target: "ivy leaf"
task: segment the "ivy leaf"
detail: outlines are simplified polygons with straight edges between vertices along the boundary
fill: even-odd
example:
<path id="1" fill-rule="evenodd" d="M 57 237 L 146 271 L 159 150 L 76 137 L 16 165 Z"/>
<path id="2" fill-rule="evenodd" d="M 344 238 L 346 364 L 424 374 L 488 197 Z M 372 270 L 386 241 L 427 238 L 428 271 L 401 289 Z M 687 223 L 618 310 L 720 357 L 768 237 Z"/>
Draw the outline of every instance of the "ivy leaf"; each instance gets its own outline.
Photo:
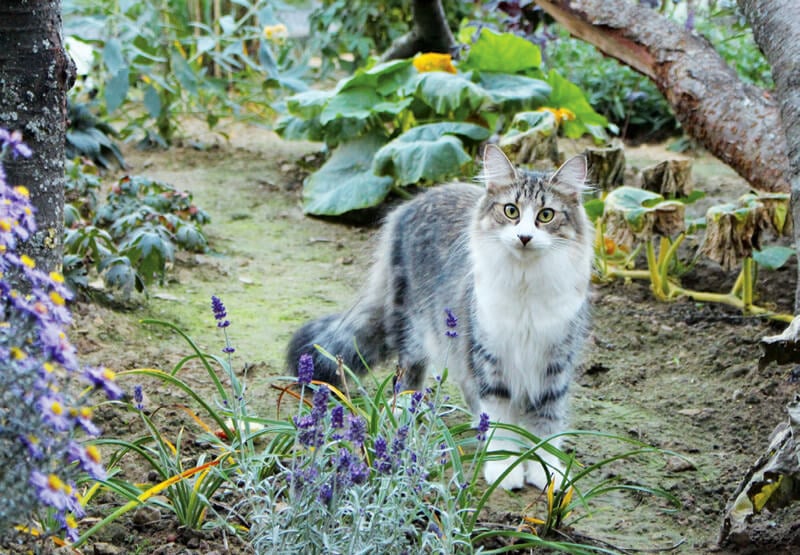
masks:
<path id="1" fill-rule="evenodd" d="M 372 170 L 373 156 L 385 142 L 385 138 L 379 134 L 369 134 L 340 145 L 322 167 L 308 178 L 304 185 L 304 210 L 307 214 L 332 216 L 340 215 L 353 210 L 366 208 L 378 205 L 385 199 L 393 183 L 392 178 L 376 176 Z"/>

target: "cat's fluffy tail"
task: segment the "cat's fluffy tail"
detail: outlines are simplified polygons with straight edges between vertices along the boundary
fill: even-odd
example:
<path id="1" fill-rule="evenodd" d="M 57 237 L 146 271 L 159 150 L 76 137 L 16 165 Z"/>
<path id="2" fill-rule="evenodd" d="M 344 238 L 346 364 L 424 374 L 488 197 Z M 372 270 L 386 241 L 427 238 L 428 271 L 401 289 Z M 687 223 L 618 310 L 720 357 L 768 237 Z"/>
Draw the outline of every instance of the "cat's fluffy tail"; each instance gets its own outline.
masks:
<path id="1" fill-rule="evenodd" d="M 386 356 L 386 337 L 383 330 L 382 313 L 383 307 L 376 303 L 362 301 L 346 312 L 327 316 L 307 322 L 293 336 L 289 344 L 287 356 L 287 366 L 296 376 L 298 362 L 301 355 L 310 353 L 314 362 L 314 378 L 337 386 L 341 381 L 339 374 L 338 363 L 327 358 L 314 347 L 319 345 L 332 355 L 341 357 L 343 364 L 358 374 L 363 374 L 366 370 L 364 363 L 371 367 L 379 362 Z"/>

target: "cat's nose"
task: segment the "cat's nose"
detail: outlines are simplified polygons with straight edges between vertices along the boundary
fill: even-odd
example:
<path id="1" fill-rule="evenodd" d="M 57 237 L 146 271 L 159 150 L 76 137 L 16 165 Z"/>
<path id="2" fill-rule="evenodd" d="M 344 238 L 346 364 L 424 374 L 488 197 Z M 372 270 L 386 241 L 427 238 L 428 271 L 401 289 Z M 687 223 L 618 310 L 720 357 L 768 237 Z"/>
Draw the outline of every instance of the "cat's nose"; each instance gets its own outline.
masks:
<path id="1" fill-rule="evenodd" d="M 520 240 L 523 245 L 524 246 L 528 244 L 528 242 L 532 239 L 532 235 L 518 235 L 519 240 Z"/>

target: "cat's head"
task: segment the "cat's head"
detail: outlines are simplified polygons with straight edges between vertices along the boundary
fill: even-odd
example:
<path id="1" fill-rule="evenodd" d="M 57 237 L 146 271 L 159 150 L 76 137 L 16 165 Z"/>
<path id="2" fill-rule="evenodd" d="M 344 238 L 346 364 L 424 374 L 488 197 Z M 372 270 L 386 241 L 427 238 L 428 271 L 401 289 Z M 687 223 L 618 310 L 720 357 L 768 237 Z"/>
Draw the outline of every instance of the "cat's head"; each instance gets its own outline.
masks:
<path id="1" fill-rule="evenodd" d="M 567 160 L 556 172 L 539 172 L 516 169 L 499 147 L 489 145 L 485 148 L 483 171 L 479 179 L 485 183 L 486 193 L 478 210 L 477 229 L 489 239 L 496 240 L 511 253 L 520 257 L 530 253 L 540 252 L 564 246 L 580 247 L 591 240 L 591 226 L 582 207 L 581 196 L 586 187 L 587 162 L 585 156 L 579 155 Z"/>

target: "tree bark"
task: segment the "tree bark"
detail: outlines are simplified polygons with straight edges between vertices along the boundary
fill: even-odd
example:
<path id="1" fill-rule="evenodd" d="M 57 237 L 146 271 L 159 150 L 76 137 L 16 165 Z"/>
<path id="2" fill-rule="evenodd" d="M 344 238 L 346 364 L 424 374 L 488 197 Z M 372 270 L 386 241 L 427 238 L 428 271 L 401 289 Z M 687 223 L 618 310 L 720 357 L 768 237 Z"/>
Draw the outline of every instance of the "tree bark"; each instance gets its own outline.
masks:
<path id="1" fill-rule="evenodd" d="M 752 28 L 755 39 L 771 66 L 773 79 L 776 86 L 776 94 L 780 107 L 780 117 L 788 148 L 788 157 L 790 170 L 789 177 L 791 189 L 794 240 L 796 248 L 800 249 L 800 16 L 798 16 L 796 0 L 737 0 Z M 795 298 L 795 314 L 800 314 L 800 264 L 798 264 L 798 282 Z"/>
<path id="2" fill-rule="evenodd" d="M 451 53 L 456 44 L 455 40 L 449 28 L 443 7 L 440 0 L 414 0 L 412 4 L 413 16 L 413 27 L 410 32 L 394 42 L 381 58 L 383 61 L 408 58 L 422 52 Z"/>
<path id="3" fill-rule="evenodd" d="M 38 232 L 19 249 L 36 260 L 37 267 L 46 271 L 60 269 L 62 262 L 64 168 L 66 121 L 66 93 L 74 81 L 74 66 L 64 50 L 61 33 L 62 25 L 60 0 L 3 0 L 0 4 L 0 126 L 10 130 L 20 130 L 26 143 L 34 151 L 31 158 L 7 159 L 4 163 L 9 185 L 25 185 L 30 192 L 32 203 L 35 207 Z"/>
<path id="4" fill-rule="evenodd" d="M 646 7 L 621 0 L 536 0 L 537 4 L 574 35 L 650 78 L 669 102 L 686 133 L 696 139 L 713 154 L 731 167 L 757 189 L 770 192 L 788 192 L 790 188 L 789 165 L 786 142 L 777 103 L 761 89 L 742 82 L 707 41 Z M 783 4 L 789 11 L 783 14 L 794 14 L 789 6 L 794 0 L 783 0 L 775 4 Z"/>

